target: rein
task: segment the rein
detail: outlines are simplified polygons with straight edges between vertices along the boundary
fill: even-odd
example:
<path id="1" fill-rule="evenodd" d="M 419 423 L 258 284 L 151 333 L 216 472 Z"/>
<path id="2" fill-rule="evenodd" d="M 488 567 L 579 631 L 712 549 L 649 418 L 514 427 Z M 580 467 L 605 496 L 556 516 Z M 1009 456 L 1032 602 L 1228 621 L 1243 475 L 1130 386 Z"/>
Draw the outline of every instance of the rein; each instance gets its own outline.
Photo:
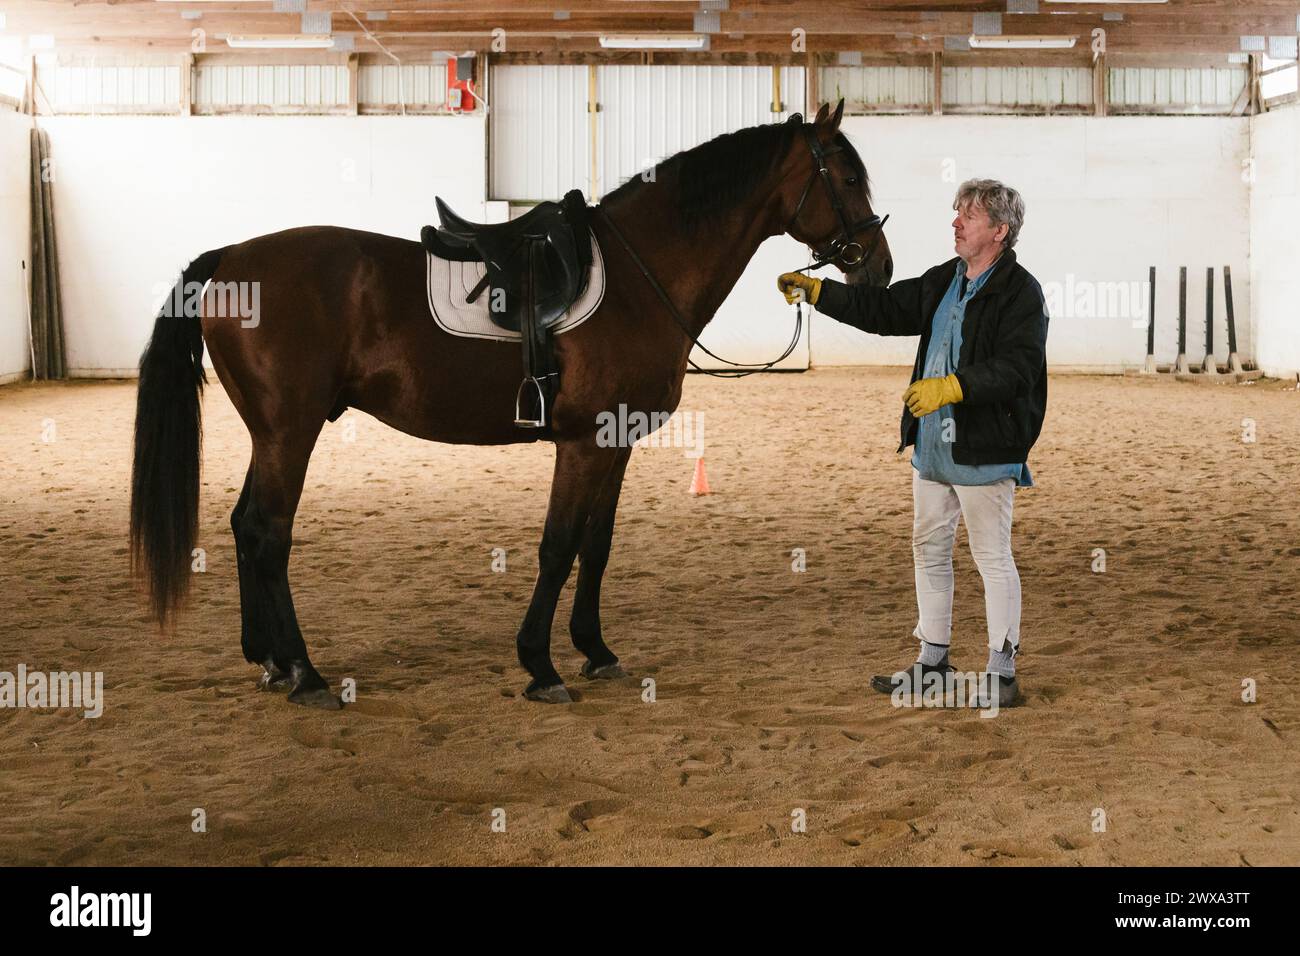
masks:
<path id="1" fill-rule="evenodd" d="M 690 329 L 662 286 L 654 277 L 646 265 L 605 210 L 598 205 L 597 209 L 667 309 L 674 320 L 692 343 L 711 357 L 735 368 L 720 370 L 705 369 L 687 355 L 687 362 L 698 371 L 718 377 L 737 378 L 772 368 L 791 354 L 797 345 L 802 329 L 802 313 L 798 309 L 795 330 L 790 343 L 778 358 L 762 365 L 754 366 L 732 362 L 717 355 L 700 343 L 698 338 Z"/>

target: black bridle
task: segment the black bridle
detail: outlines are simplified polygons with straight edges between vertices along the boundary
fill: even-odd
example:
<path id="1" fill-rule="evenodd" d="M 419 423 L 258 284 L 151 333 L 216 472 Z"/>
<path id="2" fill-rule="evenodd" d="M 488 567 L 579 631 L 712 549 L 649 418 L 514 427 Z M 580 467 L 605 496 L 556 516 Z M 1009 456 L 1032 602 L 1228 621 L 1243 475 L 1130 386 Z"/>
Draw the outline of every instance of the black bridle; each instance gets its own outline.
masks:
<path id="1" fill-rule="evenodd" d="M 889 216 L 872 215 L 855 223 L 849 221 L 843 202 L 831 178 L 825 157 L 844 150 L 840 144 L 824 148 L 810 126 L 803 126 L 802 131 L 814 159 L 814 169 L 805 186 L 785 231 L 789 234 L 795 225 L 814 183 L 820 178 L 827 189 L 831 204 L 840 223 L 840 234 L 830 240 L 829 252 L 823 253 L 818 251 L 815 244 L 809 244 L 815 260 L 812 264 L 793 271 L 806 271 L 838 261 L 849 267 L 855 266 L 873 254 L 883 232 L 883 227 Z M 868 229 L 876 230 L 870 246 L 866 251 L 855 236 Z M 849 254 L 851 249 L 857 249 L 856 255 Z"/>
<path id="2" fill-rule="evenodd" d="M 849 222 L 842 200 L 830 177 L 825 157 L 844 149 L 840 144 L 824 149 L 810 126 L 802 126 L 803 133 L 813 157 L 814 169 L 800 197 L 786 230 L 793 228 L 815 181 L 820 177 L 825 185 L 840 225 L 839 235 L 831 239 L 828 253 L 820 253 L 814 245 L 808 245 L 815 261 L 794 271 L 806 271 L 837 261 L 851 267 L 869 258 L 874 252 L 889 216 L 872 216 L 854 223 Z M 682 317 L 661 285 L 654 277 L 601 204 L 596 207 L 676 322 L 692 343 L 710 357 L 733 368 L 718 370 L 704 369 L 687 356 L 688 363 L 698 371 L 718 377 L 736 378 L 773 368 L 791 354 L 797 346 L 802 330 L 802 300 L 796 305 L 796 321 L 793 336 L 788 346 L 775 360 L 759 365 L 732 362 L 717 355 L 701 344 Z M 874 227 L 877 232 L 866 252 L 855 237 L 863 231 Z M 856 258 L 848 255 L 851 248 L 857 248 Z"/>

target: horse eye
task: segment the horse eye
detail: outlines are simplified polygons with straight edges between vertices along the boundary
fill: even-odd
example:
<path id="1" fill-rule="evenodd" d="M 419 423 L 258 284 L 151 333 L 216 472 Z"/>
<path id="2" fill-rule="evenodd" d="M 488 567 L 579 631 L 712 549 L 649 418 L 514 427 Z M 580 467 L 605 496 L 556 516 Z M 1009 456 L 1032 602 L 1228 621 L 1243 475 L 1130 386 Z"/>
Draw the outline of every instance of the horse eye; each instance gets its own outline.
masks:
<path id="1" fill-rule="evenodd" d="M 855 186 L 858 181 L 857 177 L 848 177 L 845 181 L 845 185 L 850 186 Z"/>

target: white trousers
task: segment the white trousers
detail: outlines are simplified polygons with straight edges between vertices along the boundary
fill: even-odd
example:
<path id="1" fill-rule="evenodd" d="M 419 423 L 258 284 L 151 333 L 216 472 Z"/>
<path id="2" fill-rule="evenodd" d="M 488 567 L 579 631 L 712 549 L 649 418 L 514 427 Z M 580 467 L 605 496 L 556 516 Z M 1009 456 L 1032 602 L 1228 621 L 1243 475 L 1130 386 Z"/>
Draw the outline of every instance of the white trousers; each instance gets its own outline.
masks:
<path id="1" fill-rule="evenodd" d="M 1012 649 L 1018 648 L 1021 611 L 1021 584 L 1011 550 L 1011 535 L 1014 483 L 1011 477 L 990 485 L 978 486 L 951 485 L 924 479 L 913 469 L 914 524 L 913 541 L 916 595 L 920 617 L 914 635 L 929 644 L 948 646 L 951 640 L 954 581 L 952 555 L 959 518 L 965 518 L 970 549 L 983 581 L 990 649 L 1001 650 L 1008 641 Z"/>

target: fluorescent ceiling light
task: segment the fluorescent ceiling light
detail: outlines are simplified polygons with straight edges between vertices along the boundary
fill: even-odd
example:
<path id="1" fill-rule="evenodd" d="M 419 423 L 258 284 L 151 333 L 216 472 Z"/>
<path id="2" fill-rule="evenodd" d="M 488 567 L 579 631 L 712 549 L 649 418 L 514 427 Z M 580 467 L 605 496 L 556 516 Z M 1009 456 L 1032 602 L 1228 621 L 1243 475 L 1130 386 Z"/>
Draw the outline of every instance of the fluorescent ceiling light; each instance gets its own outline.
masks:
<path id="1" fill-rule="evenodd" d="M 284 35 L 280 36 L 229 36 L 225 39 L 229 47 L 240 49 L 274 49 L 331 48 L 335 45 L 333 37 L 326 35 Z"/>
<path id="2" fill-rule="evenodd" d="M 971 49 L 1063 49 L 1075 47 L 1077 38 L 1073 36 L 1021 36 L 1001 35 L 997 36 L 979 35 L 972 35 L 968 38 Z"/>
<path id="3" fill-rule="evenodd" d="M 642 36 L 622 35 L 603 35 L 599 37 L 600 47 L 608 49 L 705 49 L 706 37 L 701 35 L 668 36 L 646 35 Z"/>
<path id="4" fill-rule="evenodd" d="M 33 34 L 28 36 L 27 41 L 28 48 L 31 50 L 46 50 L 53 49 L 55 42 L 54 36 L 49 34 Z"/>

